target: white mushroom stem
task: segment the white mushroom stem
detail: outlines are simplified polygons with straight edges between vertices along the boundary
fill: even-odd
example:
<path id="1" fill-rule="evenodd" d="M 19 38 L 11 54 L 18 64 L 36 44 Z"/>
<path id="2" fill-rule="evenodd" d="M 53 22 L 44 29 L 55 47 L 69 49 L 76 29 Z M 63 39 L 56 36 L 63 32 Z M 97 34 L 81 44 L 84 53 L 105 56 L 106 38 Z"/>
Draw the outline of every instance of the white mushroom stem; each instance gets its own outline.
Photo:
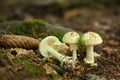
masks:
<path id="1" fill-rule="evenodd" d="M 62 66 L 67 69 L 73 69 L 75 65 L 75 63 L 71 57 L 65 56 L 61 54 L 52 48 L 48 46 L 47 45 L 47 49 L 50 54 L 58 60 L 60 61 Z"/>
<path id="2" fill-rule="evenodd" d="M 77 58 L 77 51 L 76 53 L 77 45 L 75 44 L 69 44 L 70 46 L 70 51 L 74 52 L 73 53 L 72 57 L 75 62 Z"/>
<path id="3" fill-rule="evenodd" d="M 86 54 L 87 52 L 86 56 L 85 61 L 87 63 L 94 63 L 94 54 L 93 49 L 93 45 L 89 45 L 85 47 L 87 47 L 87 49 Z"/>
<path id="4" fill-rule="evenodd" d="M 61 62 L 65 56 L 64 56 L 61 54 L 57 52 L 57 51 L 52 48 L 48 46 L 47 51 L 48 49 L 48 52 L 58 60 Z"/>

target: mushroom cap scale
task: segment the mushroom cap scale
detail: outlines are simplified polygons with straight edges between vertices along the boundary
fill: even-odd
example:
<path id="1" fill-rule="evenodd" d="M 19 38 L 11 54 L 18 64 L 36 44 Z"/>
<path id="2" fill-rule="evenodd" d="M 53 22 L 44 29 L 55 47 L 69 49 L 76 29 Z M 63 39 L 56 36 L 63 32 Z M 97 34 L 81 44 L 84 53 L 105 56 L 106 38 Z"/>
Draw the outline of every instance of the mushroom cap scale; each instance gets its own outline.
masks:
<path id="1" fill-rule="evenodd" d="M 63 40 L 62 38 L 63 42 L 67 43 L 72 44 L 78 43 L 78 41 L 80 37 L 78 33 L 74 32 L 68 32 L 63 36 Z"/>
<path id="2" fill-rule="evenodd" d="M 62 43 L 54 36 L 49 36 L 45 38 L 39 43 L 39 50 L 42 56 L 47 57 L 48 58 L 53 56 L 48 52 L 47 48 L 48 49 L 50 47 L 52 47 L 54 45 L 61 45 Z"/>
<path id="3" fill-rule="evenodd" d="M 103 41 L 101 37 L 96 33 L 92 32 L 88 32 L 83 35 L 84 44 L 87 45 L 94 45 L 101 44 Z"/>

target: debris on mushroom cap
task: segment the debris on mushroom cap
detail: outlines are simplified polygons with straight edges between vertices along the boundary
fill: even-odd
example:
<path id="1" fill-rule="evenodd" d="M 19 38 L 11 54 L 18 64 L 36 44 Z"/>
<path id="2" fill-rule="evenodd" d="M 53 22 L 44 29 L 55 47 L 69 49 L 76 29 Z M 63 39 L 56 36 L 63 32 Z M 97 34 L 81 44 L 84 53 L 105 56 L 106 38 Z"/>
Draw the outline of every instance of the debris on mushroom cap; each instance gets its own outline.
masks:
<path id="1" fill-rule="evenodd" d="M 69 47 L 64 43 L 62 44 L 59 46 L 58 46 L 56 50 L 62 54 L 64 54 L 64 55 L 69 51 Z"/>
<path id="2" fill-rule="evenodd" d="M 93 32 L 88 32 L 83 35 L 83 39 L 85 43 L 85 45 L 95 45 L 100 44 L 104 41 L 102 39 L 97 33 Z"/>
<path id="3" fill-rule="evenodd" d="M 68 43 L 78 43 L 78 39 L 80 38 L 79 34 L 75 32 L 67 32 L 63 37 L 63 42 Z"/>
<path id="4" fill-rule="evenodd" d="M 60 53 L 65 55 L 68 51 L 69 49 L 69 48 L 65 43 L 61 43 L 61 42 L 57 40 L 59 39 L 54 40 L 56 39 L 50 39 L 52 40 L 48 40 L 48 45 L 55 49 L 56 51 L 60 52 Z"/>

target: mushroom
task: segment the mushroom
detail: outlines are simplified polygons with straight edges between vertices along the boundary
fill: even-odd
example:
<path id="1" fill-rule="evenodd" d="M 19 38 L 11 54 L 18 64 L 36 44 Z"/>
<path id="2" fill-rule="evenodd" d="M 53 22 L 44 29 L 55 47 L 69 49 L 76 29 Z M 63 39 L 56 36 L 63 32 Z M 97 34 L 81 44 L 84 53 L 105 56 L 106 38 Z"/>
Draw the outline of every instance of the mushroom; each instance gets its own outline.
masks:
<path id="1" fill-rule="evenodd" d="M 94 61 L 94 56 L 97 55 L 95 56 L 99 55 L 94 53 L 96 52 L 93 52 L 93 46 L 96 45 L 100 44 L 104 41 L 102 39 L 97 33 L 93 32 L 86 32 L 88 33 L 84 33 L 83 36 L 84 43 L 86 47 L 87 51 L 86 49 L 86 58 L 84 59 L 85 63 L 95 64 Z"/>
<path id="2" fill-rule="evenodd" d="M 39 50 L 42 56 L 47 57 L 45 58 L 54 57 L 59 61 L 60 61 L 62 66 L 66 69 L 73 69 L 75 65 L 75 63 L 72 59 L 72 57 L 65 56 L 58 52 L 55 48 L 55 47 L 52 46 L 57 45 L 59 46 L 63 44 L 64 43 L 62 43 L 54 36 L 49 36 L 45 38 L 40 42 L 39 46 Z"/>
<path id="3" fill-rule="evenodd" d="M 74 61 L 76 61 L 77 57 L 76 48 L 77 50 L 77 44 L 80 37 L 78 33 L 74 32 L 66 32 L 68 33 L 64 34 L 63 39 L 62 39 L 64 43 L 65 43 L 69 44 L 70 48 L 70 51 L 74 52 L 73 53 L 73 55 L 72 56 Z"/>

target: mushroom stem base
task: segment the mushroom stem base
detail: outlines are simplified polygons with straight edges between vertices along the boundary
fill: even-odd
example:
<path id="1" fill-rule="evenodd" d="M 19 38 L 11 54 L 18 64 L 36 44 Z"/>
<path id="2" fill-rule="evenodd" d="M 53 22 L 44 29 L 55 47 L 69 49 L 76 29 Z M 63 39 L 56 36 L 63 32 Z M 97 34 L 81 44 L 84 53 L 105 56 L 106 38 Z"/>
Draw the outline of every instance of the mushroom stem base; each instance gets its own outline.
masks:
<path id="1" fill-rule="evenodd" d="M 75 62 L 76 63 L 73 59 L 74 58 L 70 57 L 66 56 L 67 57 L 64 57 L 61 63 L 61 66 L 63 66 L 63 68 L 69 70 L 73 70 L 75 66 Z"/>
<path id="2" fill-rule="evenodd" d="M 72 70 L 75 66 L 75 62 L 72 57 L 65 56 L 61 54 L 52 48 L 50 46 L 48 49 L 48 52 L 50 52 L 52 56 L 56 57 L 55 58 L 61 62 L 61 67 L 62 65 L 65 69 Z"/>

